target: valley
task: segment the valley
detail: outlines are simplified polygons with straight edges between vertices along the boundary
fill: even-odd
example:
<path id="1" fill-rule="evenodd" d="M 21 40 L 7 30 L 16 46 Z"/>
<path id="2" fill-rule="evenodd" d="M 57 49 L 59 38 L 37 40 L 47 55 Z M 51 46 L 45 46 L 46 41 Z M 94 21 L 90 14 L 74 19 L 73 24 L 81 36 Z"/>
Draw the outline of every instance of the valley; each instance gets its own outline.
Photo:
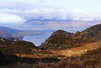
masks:
<path id="1" fill-rule="evenodd" d="M 57 31 L 52 33 L 50 37 L 43 43 L 39 46 L 35 47 L 37 46 L 31 42 L 26 41 L 22 40 L 11 40 L 3 38 L 0 38 L 0 60 L 2 64 L 0 65 L 3 66 L 3 65 L 10 66 L 16 68 L 15 65 L 18 67 L 19 65 L 22 68 L 22 67 L 27 68 L 26 65 L 28 65 L 28 68 L 55 68 L 53 67 L 60 68 L 76 68 L 77 65 L 77 68 L 90 68 L 90 67 L 100 68 L 100 60 L 98 60 L 98 58 L 101 59 L 100 57 L 101 55 L 101 41 L 100 37 L 101 31 L 101 24 L 99 24 L 91 27 L 81 32 L 74 33 L 70 33 L 63 30 L 57 30 Z M 99 67 L 96 67 L 98 66 L 94 64 L 97 63 Z M 75 62 L 78 61 L 78 64 Z M 84 64 L 87 63 L 89 64 Z"/>

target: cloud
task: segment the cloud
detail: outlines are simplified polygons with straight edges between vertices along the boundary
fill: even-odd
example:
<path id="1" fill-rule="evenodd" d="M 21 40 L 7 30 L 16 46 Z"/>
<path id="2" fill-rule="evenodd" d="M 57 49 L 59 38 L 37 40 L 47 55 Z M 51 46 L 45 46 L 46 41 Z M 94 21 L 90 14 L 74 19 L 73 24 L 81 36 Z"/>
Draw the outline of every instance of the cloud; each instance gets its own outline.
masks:
<path id="1" fill-rule="evenodd" d="M 34 3 L 34 0 L 27 1 L 21 0 L 0 0 L 0 7 L 3 8 L 18 8 L 22 9 L 26 8 L 30 8 L 30 6 L 34 5 L 31 3 Z"/>
<path id="2" fill-rule="evenodd" d="M 94 14 L 92 10 L 88 10 L 83 7 L 86 7 L 92 9 L 92 6 L 91 7 L 90 4 L 91 2 L 91 5 L 93 5 L 92 3 L 98 2 L 99 3 L 101 2 L 97 1 L 90 1 L 86 0 L 82 2 L 81 0 L 74 1 L 72 0 L 68 1 L 70 0 L 50 0 L 51 1 L 47 0 L 27 0 L 29 1 L 25 0 L 27 1 L 23 0 L 0 0 L 0 12 L 15 14 L 20 15 L 18 16 L 22 16 L 26 18 L 32 18 L 41 17 L 49 19 L 55 18 L 60 19 L 66 19 L 70 18 L 68 19 L 79 20 L 87 20 L 91 21 L 98 18 L 99 18 L 100 20 L 101 16 L 100 12 L 96 12 L 94 8 Z M 87 3 L 87 7 L 86 4 L 82 5 L 83 3 Z M 96 4 L 96 5 L 93 6 L 97 6 L 98 8 L 100 7 Z M 58 3 L 56 2 L 58 1 Z M 88 5 L 89 3 L 89 7 Z M 97 8 L 96 9 L 97 11 Z"/>
<path id="3" fill-rule="evenodd" d="M 19 16 L 12 14 L 4 13 L 0 13 L 0 23 L 12 23 L 16 24 L 14 23 L 19 24 L 24 23 L 25 20 Z"/>
<path id="4" fill-rule="evenodd" d="M 99 12 L 96 12 L 95 9 L 93 14 L 92 8 L 91 10 L 88 10 L 82 7 L 86 7 L 85 6 L 90 9 L 91 7 L 87 6 L 86 5 L 86 4 L 82 6 L 83 2 L 81 5 L 81 0 L 78 0 L 74 2 L 73 0 L 70 0 L 70 3 L 68 0 L 49 0 L 51 1 L 47 0 L 27 0 L 29 1 L 21 0 L 0 0 L 0 23 L 14 23 L 19 24 L 23 23 L 27 20 L 36 18 L 49 19 L 56 19 L 67 20 L 71 20 L 74 22 L 68 22 L 70 23 L 64 22 L 49 22 L 45 24 L 43 24 L 40 28 L 38 24 L 38 26 L 30 25 L 26 25 L 25 23 L 23 27 L 19 27 L 21 28 L 24 29 L 22 28 L 26 29 L 31 27 L 31 29 L 41 29 L 41 27 L 45 29 L 61 29 L 72 30 L 70 29 L 74 30 L 78 29 L 79 30 L 84 29 L 82 28 L 87 27 L 94 23 L 97 24 L 96 22 L 92 23 L 91 23 L 92 21 L 97 20 L 101 20 L 101 18 L 100 9 Z M 54 26 L 54 28 L 50 28 L 52 27 Z M 33 26 L 36 27 L 34 28 L 33 28 Z M 91 2 L 91 1 L 89 2 L 90 4 Z M 88 2 L 84 2 L 87 3 L 88 3 Z M 58 1 L 58 3 L 56 2 Z M 79 3 L 79 7 L 78 5 Z M 90 20 L 91 22 L 89 22 Z M 27 23 L 29 23 L 28 21 Z"/>
<path id="5" fill-rule="evenodd" d="M 61 8 L 57 9 L 59 8 L 53 8 L 41 7 L 43 8 L 38 9 L 40 8 L 25 9 L 12 9 L 6 8 L 0 9 L 0 13 L 3 13 L 14 14 L 21 17 L 22 15 L 24 18 L 28 18 L 28 19 L 32 18 L 36 18 L 40 17 L 48 19 L 60 19 L 64 20 L 68 19 L 75 20 L 82 20 L 86 21 L 84 20 L 88 21 L 92 21 L 96 19 L 97 20 L 101 20 L 101 14 L 97 13 L 98 14 L 91 14 L 80 9 L 73 9 L 70 11 L 69 11 L 65 9 Z"/>

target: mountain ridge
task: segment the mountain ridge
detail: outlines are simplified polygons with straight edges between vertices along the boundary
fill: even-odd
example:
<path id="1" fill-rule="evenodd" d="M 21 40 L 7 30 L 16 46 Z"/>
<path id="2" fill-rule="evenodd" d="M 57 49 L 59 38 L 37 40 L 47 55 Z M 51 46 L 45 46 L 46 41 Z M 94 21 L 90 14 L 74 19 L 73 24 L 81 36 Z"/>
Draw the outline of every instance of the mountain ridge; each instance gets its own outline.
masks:
<path id="1" fill-rule="evenodd" d="M 45 42 L 40 45 L 40 48 L 44 49 L 48 49 L 46 48 L 51 49 L 60 49 L 69 48 L 81 46 L 83 44 L 94 42 L 100 41 L 101 39 L 101 35 L 100 37 L 101 33 L 101 24 L 97 24 L 99 25 L 95 25 L 86 29 L 83 31 L 75 33 L 70 33 L 63 30 L 57 30 L 57 31 L 52 33 L 52 34 Z"/>

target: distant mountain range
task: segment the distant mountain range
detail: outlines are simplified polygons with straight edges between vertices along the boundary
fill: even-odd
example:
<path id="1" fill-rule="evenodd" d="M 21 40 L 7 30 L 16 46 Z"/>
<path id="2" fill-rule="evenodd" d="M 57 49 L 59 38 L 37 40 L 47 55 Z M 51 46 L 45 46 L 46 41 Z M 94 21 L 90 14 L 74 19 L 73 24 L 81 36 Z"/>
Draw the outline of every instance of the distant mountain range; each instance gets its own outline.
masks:
<path id="1" fill-rule="evenodd" d="M 24 36 L 32 36 L 41 35 L 47 32 L 51 32 L 50 30 L 48 31 L 46 29 L 46 31 L 32 30 L 20 30 L 7 27 L 1 26 L 0 27 L 0 37 L 3 38 L 8 39 L 12 40 L 10 39 L 15 40 L 23 40 Z"/>
<path id="2" fill-rule="evenodd" d="M 27 22 L 32 21 L 44 21 L 42 22 L 49 21 L 55 21 L 59 22 L 64 21 L 64 22 L 68 21 L 72 21 L 72 19 L 64 19 L 66 20 L 62 19 L 59 19 L 55 18 L 49 19 L 38 17 L 40 18 L 33 18 L 28 20 Z"/>
<path id="3" fill-rule="evenodd" d="M 0 26 L 0 37 L 3 38 L 9 39 L 12 38 L 17 38 L 21 39 L 21 36 L 17 37 L 17 35 L 20 31 L 21 33 L 21 30 L 14 29 L 6 27 Z"/>

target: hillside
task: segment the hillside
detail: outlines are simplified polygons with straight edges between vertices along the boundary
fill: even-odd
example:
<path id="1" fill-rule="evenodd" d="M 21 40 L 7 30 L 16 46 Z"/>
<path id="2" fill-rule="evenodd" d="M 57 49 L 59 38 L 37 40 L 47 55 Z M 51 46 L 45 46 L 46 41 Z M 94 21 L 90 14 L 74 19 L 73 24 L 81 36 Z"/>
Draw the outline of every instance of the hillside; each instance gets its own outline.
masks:
<path id="1" fill-rule="evenodd" d="M 83 40 L 92 41 L 97 41 L 101 40 L 101 24 L 99 24 L 94 26 L 93 26 L 79 33 L 78 33 L 76 37 L 80 36 Z"/>
<path id="2" fill-rule="evenodd" d="M 99 41 L 101 40 L 101 35 L 100 37 L 101 33 L 101 24 L 97 25 L 96 25 L 89 28 L 81 32 L 74 33 L 76 34 L 71 33 L 61 30 L 59 30 L 53 33 L 45 42 L 41 44 L 40 48 L 43 49 L 62 49 L 71 48 L 78 47 L 85 44 Z"/>
<path id="3" fill-rule="evenodd" d="M 6 39 L 0 38 L 0 55 L 1 59 L 0 59 L 2 62 L 6 60 L 7 62 L 7 60 L 15 62 L 17 62 L 20 64 L 16 64 L 16 67 L 26 68 L 26 65 L 28 65 L 28 68 L 33 65 L 34 67 L 31 68 L 38 68 L 36 67 L 34 66 L 39 66 L 37 67 L 40 68 L 101 68 L 101 64 L 100 66 L 101 60 L 100 61 L 101 53 L 101 40 L 99 39 L 100 37 L 100 27 L 101 25 L 96 25 L 94 26 L 89 28 L 81 32 L 75 33 L 76 34 L 71 33 L 61 30 L 59 30 L 55 32 L 47 39 L 45 43 L 44 43 L 38 48 L 39 47 L 35 47 L 35 45 L 30 42 L 24 41 L 13 41 Z M 35 61 L 37 63 L 34 65 Z M 40 64 L 42 65 L 39 65 Z"/>
<path id="4" fill-rule="evenodd" d="M 52 68 L 56 68 L 54 67 L 59 68 L 101 68 L 101 47 L 97 49 L 86 53 L 87 54 L 77 57 L 68 57 L 62 60 L 55 64 L 53 64 L 49 67 Z M 48 68 L 48 65 L 47 66 Z"/>
<path id="5" fill-rule="evenodd" d="M 96 66 L 97 63 L 99 67 L 100 65 L 100 60 L 97 59 L 101 59 L 100 56 L 101 56 L 100 52 L 101 54 L 101 45 L 100 47 L 101 42 L 95 43 L 97 42 L 93 43 L 90 43 L 85 45 L 85 44 L 79 47 L 72 48 L 68 49 L 58 50 L 40 50 L 38 49 L 29 42 L 23 41 L 19 41 L 13 42 L 15 41 L 9 41 L 4 39 L 0 39 L 0 44 L 3 44 L 1 45 L 0 46 L 0 58 L 1 56 L 0 61 L 4 63 L 5 63 L 6 60 L 6 63 L 9 62 L 12 64 L 11 62 L 13 62 L 13 63 L 17 62 L 19 64 L 13 64 L 16 65 L 16 66 L 12 68 L 19 68 L 17 67 L 26 68 L 30 68 L 30 66 L 34 66 L 31 68 L 36 68 L 36 65 L 39 68 L 50 68 L 48 67 L 53 68 L 68 68 L 72 67 L 73 68 L 78 67 L 76 68 L 81 68 L 83 67 L 85 68 L 92 68 L 93 65 L 96 68 L 97 68 L 97 64 Z M 79 67 L 81 64 L 83 66 L 81 67 Z M 38 63 L 35 64 L 36 60 Z M 38 64 L 42 63 L 41 64 L 41 65 Z M 89 66 L 87 67 L 84 66 Z M 55 63 L 56 62 L 58 63 Z M 77 62 L 79 63 L 76 63 Z"/>
<path id="6" fill-rule="evenodd" d="M 29 53 L 27 54 L 31 54 L 34 53 L 30 50 L 32 49 L 36 49 L 35 45 L 33 43 L 25 41 L 13 41 L 1 38 L 0 39 L 0 52 L 11 55 L 16 55 L 16 53 L 19 53 L 24 54 L 22 53 L 26 54 Z"/>
<path id="7" fill-rule="evenodd" d="M 99 24 L 88 28 L 85 30 L 81 32 L 78 32 L 72 36 L 72 40 L 74 40 L 71 42 L 75 44 L 73 45 L 77 45 L 81 46 L 83 44 L 90 43 L 97 42 L 101 41 L 101 24 Z"/>
<path id="8" fill-rule="evenodd" d="M 70 45 L 72 44 L 70 43 L 69 42 L 67 46 L 67 43 L 64 41 L 69 40 L 67 41 L 72 41 L 72 37 L 73 33 L 70 33 L 62 30 L 58 30 L 52 34 L 45 42 L 41 44 L 40 48 L 45 49 L 59 49 L 63 48 L 72 47 Z"/>

